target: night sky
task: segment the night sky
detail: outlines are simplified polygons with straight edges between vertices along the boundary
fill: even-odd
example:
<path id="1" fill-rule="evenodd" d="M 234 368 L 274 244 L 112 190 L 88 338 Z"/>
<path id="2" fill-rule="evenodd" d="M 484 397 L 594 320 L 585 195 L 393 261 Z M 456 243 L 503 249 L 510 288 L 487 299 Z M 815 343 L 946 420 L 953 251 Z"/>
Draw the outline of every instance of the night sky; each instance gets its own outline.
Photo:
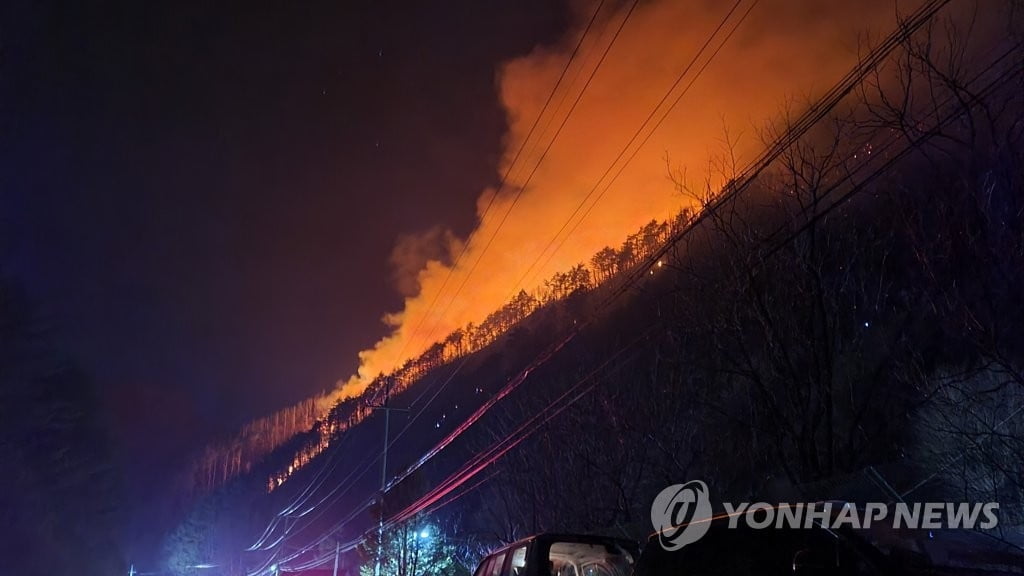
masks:
<path id="1" fill-rule="evenodd" d="M 496 64 L 560 37 L 569 17 L 562 3 L 539 0 L 445 2 L 443 11 L 428 10 L 427 3 L 367 2 L 221 3 L 81 2 L 58 4 L 17 0 L 0 8 L 0 146 L 0 267 L 28 293 L 56 341 L 96 382 L 129 477 L 137 486 L 155 482 L 207 441 L 247 421 L 328 388 L 357 369 L 356 354 L 386 333 L 380 316 L 402 305 L 388 258 L 397 237 L 441 226 L 464 236 L 474 225 L 477 195 L 495 180 L 506 123 L 495 88 Z"/>

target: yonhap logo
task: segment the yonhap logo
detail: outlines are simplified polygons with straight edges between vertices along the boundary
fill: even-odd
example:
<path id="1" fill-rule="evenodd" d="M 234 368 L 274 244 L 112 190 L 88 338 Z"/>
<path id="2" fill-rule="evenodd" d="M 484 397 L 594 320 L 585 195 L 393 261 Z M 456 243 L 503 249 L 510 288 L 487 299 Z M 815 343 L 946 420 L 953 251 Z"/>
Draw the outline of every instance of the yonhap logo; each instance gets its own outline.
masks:
<path id="1" fill-rule="evenodd" d="M 874 524 L 884 523 L 891 525 L 892 529 L 927 530 L 947 529 L 958 530 L 989 530 L 998 526 L 999 502 L 976 503 L 956 502 L 899 502 L 892 504 L 869 502 L 863 505 L 840 501 L 771 504 L 764 502 L 735 504 L 722 501 L 724 513 L 713 518 L 708 486 L 701 480 L 692 480 L 683 484 L 674 484 L 664 489 L 655 497 L 651 510 L 651 519 L 662 547 L 668 551 L 676 551 L 699 540 L 707 534 L 715 518 L 722 528 L 736 529 L 741 521 L 749 529 L 814 529 L 819 528 L 838 530 L 844 527 L 867 530 Z"/>
<path id="2" fill-rule="evenodd" d="M 712 511 L 707 484 L 699 480 L 693 480 L 683 484 L 675 484 L 664 489 L 655 497 L 651 510 L 652 524 L 658 532 L 661 545 L 666 551 L 674 551 L 698 540 L 705 535 L 709 528 Z"/>

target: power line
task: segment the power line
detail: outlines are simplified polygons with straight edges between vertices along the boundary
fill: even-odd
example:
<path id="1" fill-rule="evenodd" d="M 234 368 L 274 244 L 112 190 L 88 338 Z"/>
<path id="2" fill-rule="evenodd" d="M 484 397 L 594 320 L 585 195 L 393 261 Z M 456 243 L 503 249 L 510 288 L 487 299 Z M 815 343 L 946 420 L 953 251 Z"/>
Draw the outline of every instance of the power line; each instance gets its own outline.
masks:
<path id="1" fill-rule="evenodd" d="M 578 228 L 581 223 L 586 219 L 597 204 L 604 196 L 623 172 L 662 124 L 664 121 L 703 73 L 759 2 L 756 0 L 754 2 L 740 18 L 704 64 L 702 66 L 691 80 L 673 101 L 646 135 L 643 139 L 626 160 L 619 168 L 611 179 L 572 227 L 548 256 L 540 268 L 541 269 L 548 264 L 553 257 Z M 580 204 L 577 209 L 581 208 L 590 196 L 589 194 Z M 600 183 L 599 179 L 591 193 L 597 188 Z M 625 152 L 629 145 L 627 145 L 622 152 Z M 634 137 L 640 133 L 640 129 Z M 666 98 L 669 94 L 670 93 L 666 93 Z"/>
<path id="2" fill-rule="evenodd" d="M 441 286 L 429 304 L 427 310 L 420 318 L 413 331 L 403 344 L 395 360 L 396 365 L 403 353 L 432 311 L 451 278 L 453 272 L 458 266 L 477 232 L 482 226 L 491 210 L 497 198 L 506 184 L 521 155 L 530 141 L 539 123 L 544 116 L 578 53 L 585 41 L 604 4 L 605 0 L 599 0 L 597 5 L 577 43 L 562 69 L 556 82 L 549 94 L 541 110 L 538 114 L 501 179 L 497 188 L 489 200 L 480 219 L 480 226 L 474 230 L 463 244 L 453 264 L 449 267 Z M 445 316 L 442 311 L 441 317 Z"/>
<path id="3" fill-rule="evenodd" d="M 483 413 L 490 409 L 494 402 L 495 402 L 511 391 L 516 386 L 518 386 L 519 380 L 517 379 L 512 379 L 506 386 L 496 397 L 492 398 L 493 402 L 485 403 L 478 411 L 471 415 L 467 422 L 455 429 L 452 433 L 425 455 L 392 481 L 389 485 L 389 487 L 401 482 L 404 478 L 408 476 L 450 443 L 454 438 L 470 425 L 478 420 Z M 693 66 L 699 59 L 700 56 L 711 43 L 716 35 L 718 34 L 728 21 L 732 15 L 742 2 L 742 0 L 738 0 L 729 11 L 720 23 L 705 42 L 702 47 L 686 67 L 663 97 L 655 107 L 645 121 L 637 131 L 623 150 L 606 172 L 605 174 L 609 173 L 614 165 L 614 164 L 624 153 L 641 132 L 643 128 L 654 116 L 657 111 L 668 98 Z M 703 71 L 721 48 L 721 47 L 727 41 L 750 12 L 757 2 L 755 1 L 732 30 L 705 65 L 701 68 L 701 72 Z M 443 385 L 437 390 L 424 407 L 428 406 L 439 394 L 458 372 L 468 359 L 468 355 L 456 368 L 449 377 L 445 381 Z M 625 18 L 620 26 L 616 34 L 616 38 L 618 35 L 619 30 L 620 32 L 625 23 Z M 411 426 L 412 422 L 406 425 L 406 429 Z M 571 339 L 576 334 L 574 334 L 568 339 Z M 597 184 L 595 184 L 595 191 L 597 187 Z M 606 48 L 605 55 L 608 53 Z M 693 82 L 690 82 L 691 87 Z M 525 189 L 525 184 L 522 188 Z M 626 17 L 628 20 L 628 13 Z M 569 342 L 567 339 L 565 343 Z M 678 97 L 676 101 L 678 103 Z M 598 182 L 600 184 L 600 178 Z M 422 414 L 422 408 L 420 412 Z M 507 217 L 508 212 L 506 212 Z M 417 413 L 418 418 L 419 413 Z M 591 76 L 592 79 L 593 74 Z"/>
<path id="4" fill-rule="evenodd" d="M 745 170 L 739 184 L 724 191 L 706 207 L 701 213 L 674 235 L 654 254 L 648 258 L 648 262 L 658 259 L 672 246 L 693 230 L 708 214 L 717 209 L 746 189 L 754 178 L 769 165 L 787 148 L 836 106 L 849 92 L 895 48 L 896 43 L 916 30 L 950 0 L 934 0 L 922 7 L 909 18 L 863 61 L 835 85 L 817 105 L 813 106 L 757 160 Z M 627 273 L 621 286 L 599 305 L 590 319 L 582 323 L 557 345 L 545 352 L 520 374 L 524 380 L 531 370 L 541 364 L 569 341 L 586 325 L 592 322 L 600 312 L 638 281 L 646 267 L 638 267 L 631 273 Z"/>
<path id="5" fill-rule="evenodd" d="M 933 0 L 908 19 L 904 26 L 890 35 L 891 42 L 883 43 L 867 61 L 858 64 L 852 73 L 846 75 L 826 96 L 825 100 L 809 110 L 810 118 L 796 124 L 782 139 L 790 143 L 802 135 L 816 122 L 835 107 L 841 98 L 835 97 L 847 95 L 863 78 L 868 71 L 874 69 L 895 46 L 895 41 L 905 37 L 922 25 L 950 0 Z M 778 143 L 766 152 L 765 156 L 753 165 L 758 171 L 747 176 L 742 185 L 731 191 L 730 197 L 734 197 L 737 191 L 746 188 L 752 178 L 779 155 L 784 147 Z M 685 227 L 676 237 L 665 243 L 659 254 L 647 260 L 652 261 L 660 257 L 684 235 L 693 230 L 699 219 L 695 219 L 693 223 Z M 598 312 L 607 306 L 630 285 L 643 276 L 634 272 L 614 294 L 600 306 Z M 578 332 L 579 328 L 555 347 L 560 349 Z M 529 373 L 530 369 L 539 365 L 535 359 L 532 366 L 526 370 L 524 376 Z M 547 351 L 541 358 L 549 358 L 552 353 Z M 421 461 L 433 455 L 429 451 Z M 578 325 L 584 327 L 589 321 Z M 399 476 L 392 485 L 401 480 Z M 719 207 L 722 201 L 714 203 Z M 647 267 L 637 267 L 643 271 Z M 503 389 L 504 395 L 509 392 Z M 516 378 L 510 383 L 516 383 Z"/>
<path id="6" fill-rule="evenodd" d="M 498 187 L 490 199 L 480 219 L 481 225 L 486 219 L 497 197 L 507 182 L 521 155 L 530 141 L 537 127 L 547 111 L 553 99 L 578 53 L 584 43 L 604 5 L 605 0 L 599 0 L 579 39 L 564 66 L 555 84 L 552 88 L 541 110 L 538 114 L 501 179 Z M 395 363 L 399 361 L 404 352 L 434 308 L 439 297 L 449 282 L 453 271 L 458 265 L 469 246 L 476 232 L 474 231 L 463 245 L 453 265 L 449 268 L 441 287 L 434 296 L 426 311 L 420 318 L 409 337 L 405 341 L 396 356 Z M 259 541 L 251 546 L 250 551 L 259 548 L 272 531 L 277 522 L 276 516 Z M 292 513 L 293 509 L 286 513 Z M 372 398 L 371 403 L 376 399 Z"/>
<path id="7" fill-rule="evenodd" d="M 524 183 L 520 188 L 500 223 L 471 269 L 467 274 L 456 293 L 449 302 L 448 307 L 453 303 L 458 294 L 464 286 L 469 277 L 474 271 L 500 230 L 512 210 L 551 148 L 597 73 L 633 12 L 637 4 L 635 0 L 619 25 L 614 35 L 602 54 L 597 64 L 590 74 L 586 82 L 562 122 Z M 407 430 L 431 402 L 444 390 L 447 385 L 468 361 L 468 354 L 444 381 L 427 402 L 400 433 L 399 437 Z M 414 470 L 408 470 L 390 483 L 394 486 Z M 435 454 L 435 450 L 427 453 L 427 460 Z M 742 0 L 738 0 L 736 6 L 729 12 L 730 16 Z M 475 414 L 470 417 L 473 423 L 479 416 Z M 441 449 L 449 443 L 445 442 Z M 422 462 L 415 467 L 421 466 Z"/>
<path id="8" fill-rule="evenodd" d="M 684 69 L 682 73 L 678 75 L 675 81 L 666 93 L 654 108 L 643 123 L 620 153 L 619 155 L 598 182 L 592 191 L 596 189 L 601 180 L 610 172 L 614 165 L 622 156 L 629 147 L 635 140 L 649 121 L 654 117 L 658 110 L 668 99 L 686 75 L 693 67 L 707 48 L 722 29 L 743 1 L 738 0 L 728 12 L 704 43 L 700 49 L 690 61 Z M 468 421 L 457 428 L 446 438 L 404 472 L 395 478 L 388 486 L 392 486 L 400 482 L 448 445 L 451 441 L 467 427 L 473 423 L 497 401 L 506 394 L 513 388 L 518 385 L 517 379 L 513 379 L 496 397 L 492 398 L 493 402 L 485 403 L 478 411 L 471 415 Z M 757 3 L 756 0 L 741 18 L 736 25 L 708 61 L 701 69 L 700 72 L 704 70 L 721 48 L 724 43 L 728 41 L 731 36 Z M 464 363 L 468 360 L 468 355 L 457 367 L 427 403 L 424 408 L 429 405 L 432 400 L 437 397 L 447 384 L 461 368 Z M 636 5 L 635 2 L 631 7 L 629 12 L 620 24 L 612 40 L 612 44 L 618 36 Z M 601 59 L 598 63 L 598 67 L 600 66 L 611 47 L 610 43 L 604 53 Z M 520 193 L 524 190 L 530 179 L 536 171 L 536 166 L 527 181 L 520 189 Z M 596 67 L 584 87 L 584 92 L 596 72 Z M 514 205 L 514 201 L 513 204 L 505 214 L 506 218 Z M 582 91 L 577 98 L 577 103 L 582 96 Z M 538 166 L 544 157 L 543 154 L 538 162 Z M 497 233 L 497 231 L 492 235 L 491 240 L 493 240 Z M 572 111 L 575 107 L 575 102 L 573 108 L 570 109 L 569 114 L 571 115 Z M 555 138 L 557 138 L 559 132 L 556 131 Z M 550 150 L 551 144 L 548 147 L 545 151 Z M 561 125 L 565 126 L 565 119 Z M 517 194 L 516 200 L 519 199 Z M 697 77 L 699 79 L 699 72 Z M 569 119 L 567 115 L 566 120 Z M 576 215 L 574 211 L 573 216 Z M 572 216 L 569 217 L 571 221 Z M 566 225 L 569 224 L 567 220 Z M 552 242 L 555 241 L 553 237 Z M 538 259 L 541 258 L 539 254 Z M 478 258 L 477 263 L 480 262 Z M 690 83 L 691 87 L 693 82 Z M 563 231 L 565 226 L 563 225 Z"/>
<path id="9" fill-rule="evenodd" d="M 819 121 L 835 108 L 843 98 L 855 89 L 869 73 L 888 57 L 901 41 L 917 30 L 951 0 L 930 0 L 921 6 L 908 17 L 880 44 L 860 61 L 815 104 L 802 114 L 800 118 L 759 157 L 750 163 L 735 180 L 735 184 L 724 190 L 707 204 L 691 221 L 674 234 L 640 266 L 627 273 L 620 286 L 610 294 L 607 300 L 610 303 L 633 285 L 648 267 L 664 256 L 671 247 L 719 208 L 746 190 L 754 179 Z"/>
<path id="10" fill-rule="evenodd" d="M 504 213 L 495 230 L 485 244 L 480 253 L 464 277 L 449 301 L 440 315 L 442 319 L 453 304 L 502 229 L 510 214 L 518 203 L 540 166 L 555 143 L 591 84 L 636 8 L 639 0 L 633 0 L 629 9 L 619 24 L 612 38 L 578 94 L 554 134 L 525 180 L 518 188 L 509 206 Z M 428 334 L 427 341 L 431 339 L 437 327 Z M 491 199 L 497 198 L 497 193 Z M 464 246 L 468 248 L 468 243 Z"/>
<path id="11" fill-rule="evenodd" d="M 411 505 L 389 518 L 385 525 L 385 529 L 401 522 L 433 505 L 502 457 L 505 454 L 596 387 L 595 377 L 610 364 L 649 336 L 658 325 L 646 329 L 641 336 L 621 347 L 598 366 L 593 369 L 543 410 L 518 427 L 514 432 L 495 443 L 485 451 L 478 454 L 430 492 Z M 366 532 L 340 548 L 344 552 L 350 551 L 360 544 L 369 533 Z M 489 477 L 445 501 L 445 504 L 451 503 L 484 483 Z M 289 568 L 295 570 L 300 570 L 320 564 L 325 560 L 318 558 L 306 564 Z M 442 505 L 434 505 L 433 510 L 439 509 Z"/>
<path id="12" fill-rule="evenodd" d="M 640 336 L 617 350 L 539 412 L 522 424 L 514 431 L 483 452 L 479 452 L 452 475 L 405 510 L 396 515 L 392 522 L 399 523 L 434 503 L 493 463 L 517 445 L 537 431 L 546 423 L 572 405 L 596 386 L 595 377 L 627 351 L 646 339 L 658 325 L 656 324 L 643 332 Z"/>
<path id="13" fill-rule="evenodd" d="M 479 454 L 468 462 L 452 476 L 405 510 L 399 512 L 391 522 L 399 523 L 413 516 L 451 492 L 469 480 L 479 471 L 505 453 L 513 446 L 521 442 L 522 438 L 516 438 L 514 433 L 485 452 Z M 856 183 L 854 189 L 813 217 L 812 222 L 820 219 L 866 187 L 866 184 L 886 171 L 911 151 L 918 149 L 919 144 L 937 134 L 940 127 L 958 115 L 954 110 L 938 121 L 935 127 L 895 156 L 891 158 L 862 181 Z M 768 257 L 785 245 L 792 242 L 807 230 L 812 221 L 809 221 L 792 234 L 778 243 L 767 252 Z M 1019 70 L 1013 69 L 1001 75 L 982 89 L 979 93 L 979 97 L 1012 78 Z M 481 482 L 430 509 L 434 510 L 461 497 L 483 483 Z M 837 183 L 825 192 L 825 198 L 836 190 L 841 184 Z M 525 423 L 520 429 L 536 420 L 538 415 Z M 593 386 L 584 389 L 583 395 L 589 393 Z M 554 415 L 568 406 L 559 406 Z M 546 413 L 559 402 L 555 401 Z M 573 397 L 569 404 L 581 397 Z M 527 436 L 537 429 L 528 430 Z"/>
<path id="14" fill-rule="evenodd" d="M 259 539 L 247 549 L 247 551 L 268 550 L 283 541 L 292 531 L 295 527 L 298 519 L 303 517 L 313 509 L 311 508 L 297 514 L 295 512 L 312 498 L 316 491 L 320 489 L 340 463 L 338 457 L 351 436 L 349 431 L 345 431 L 337 441 L 329 444 L 327 450 L 331 451 L 326 461 L 313 477 L 302 492 L 271 519 L 271 521 Z M 284 532 L 272 543 L 268 544 L 267 542 L 281 520 L 284 520 L 286 525 Z"/>
<path id="15" fill-rule="evenodd" d="M 647 116 L 585 196 L 519 279 L 512 293 L 527 280 L 530 274 L 551 247 L 597 190 L 602 182 L 607 177 L 629 149 L 701 57 L 744 0 L 737 0 L 669 87 Z M 668 110 L 666 116 L 698 78 L 758 2 L 755 0 L 705 64 Z M 539 269 L 543 269 L 561 245 L 560 244 Z M 576 229 L 575 225 L 566 237 L 567 239 Z M 661 122 L 660 120 L 651 133 L 658 128 Z M 586 218 L 586 213 L 580 221 Z M 626 164 L 633 159 L 630 157 Z"/>
<path id="16" fill-rule="evenodd" d="M 249 547 L 246 551 L 267 550 L 275 544 L 266 545 L 266 543 L 280 522 L 290 516 L 320 488 L 339 463 L 336 457 L 340 454 L 341 449 L 349 438 L 349 434 L 345 432 L 339 440 L 329 446 L 327 450 L 332 450 L 323 466 L 317 472 L 303 491 L 271 519 L 271 521 L 258 540 Z M 285 535 L 291 531 L 293 524 L 285 528 Z M 274 542 L 280 542 L 281 538 Z"/>
<path id="17" fill-rule="evenodd" d="M 785 239 L 766 253 L 766 258 L 773 256 L 784 246 L 805 232 L 812 226 L 858 194 L 898 162 L 914 151 L 920 149 L 920 145 L 937 136 L 943 125 L 957 118 L 961 111 L 955 106 L 949 113 L 938 118 L 934 126 L 930 129 L 921 133 L 916 139 L 894 155 L 890 157 L 880 166 L 826 207 L 817 212 L 804 223 L 791 232 Z M 1024 63 L 1015 63 L 1009 68 L 978 90 L 974 97 L 979 100 L 991 93 L 1024 69 Z M 973 83 L 992 70 L 1001 62 L 1013 54 L 1020 48 L 1021 44 L 1016 43 L 992 62 L 972 80 L 967 84 Z M 827 198 L 840 187 L 843 181 L 828 188 L 818 202 L 819 203 Z M 903 138 L 898 135 L 882 147 L 881 151 L 897 143 Z M 950 95 L 943 104 L 936 107 L 936 112 L 954 99 Z M 846 178 L 852 181 L 853 173 Z"/>
<path id="18" fill-rule="evenodd" d="M 612 38 L 606 47 L 583 87 L 576 97 L 572 105 L 553 136 L 524 183 L 518 190 L 512 203 L 506 211 L 496 230 L 491 236 L 488 242 L 459 286 L 446 307 L 441 313 L 442 318 L 446 314 L 451 305 L 465 286 L 467 281 L 474 271 L 507 219 L 508 216 L 545 157 L 555 142 L 588 88 L 596 74 L 604 62 L 608 54 L 618 38 L 633 12 L 637 4 L 637 0 L 634 0 L 629 10 L 620 22 Z M 461 360 L 459 364 L 444 382 L 431 399 L 437 396 L 462 368 L 469 357 L 468 355 Z M 413 418 L 388 445 L 389 446 L 395 442 L 408 430 L 411 425 L 423 412 L 430 403 L 429 400 L 416 414 Z M 570 60 L 563 69 L 559 80 L 559 84 L 564 77 L 568 69 L 572 59 L 575 56 L 583 42 L 585 35 L 578 42 Z M 454 437 L 451 437 L 447 442 L 443 441 L 443 445 L 435 451 L 430 451 L 428 459 L 447 446 Z M 586 31 L 589 31 L 601 7 L 600 4 L 588 23 Z M 394 480 L 388 484 L 388 489 L 412 472 L 408 470 L 401 475 L 400 480 Z M 537 117 L 531 129 L 531 134 L 543 115 L 543 110 L 542 114 Z M 547 107 L 557 90 L 552 90 L 545 105 Z M 464 246 L 463 250 L 460 254 L 460 258 L 468 246 L 468 241 Z M 482 415 L 482 411 L 475 419 L 471 415 L 472 423 Z M 456 261 L 456 265 L 449 269 L 449 276 L 457 265 Z M 523 144 L 520 148 L 519 152 L 521 152 L 526 143 L 525 139 Z M 497 195 L 496 193 L 492 198 L 492 202 Z M 460 432 L 465 428 L 459 427 Z M 509 172 L 505 172 L 507 177 Z M 432 336 L 433 332 L 429 334 Z"/>

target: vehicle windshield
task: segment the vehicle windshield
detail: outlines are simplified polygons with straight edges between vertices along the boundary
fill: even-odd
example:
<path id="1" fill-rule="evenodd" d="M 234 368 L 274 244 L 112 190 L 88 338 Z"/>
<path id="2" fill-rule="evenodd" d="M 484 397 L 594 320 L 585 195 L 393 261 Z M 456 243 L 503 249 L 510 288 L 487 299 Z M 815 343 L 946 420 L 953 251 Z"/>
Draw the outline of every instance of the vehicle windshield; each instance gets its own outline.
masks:
<path id="1" fill-rule="evenodd" d="M 549 566 L 551 576 L 629 576 L 634 560 L 631 554 L 620 546 L 609 544 L 579 543 L 570 542 L 553 542 L 549 550 Z"/>

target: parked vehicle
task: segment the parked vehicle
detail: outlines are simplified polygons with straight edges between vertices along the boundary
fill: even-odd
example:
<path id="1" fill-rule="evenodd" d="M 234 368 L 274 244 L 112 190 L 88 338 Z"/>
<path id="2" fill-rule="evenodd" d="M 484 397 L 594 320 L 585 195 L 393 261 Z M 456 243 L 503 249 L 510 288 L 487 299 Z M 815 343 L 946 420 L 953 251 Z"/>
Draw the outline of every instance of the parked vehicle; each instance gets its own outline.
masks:
<path id="1" fill-rule="evenodd" d="M 602 536 L 543 533 L 521 540 L 492 552 L 481 561 L 473 576 L 630 576 L 639 551 L 639 544 L 634 541 Z"/>

